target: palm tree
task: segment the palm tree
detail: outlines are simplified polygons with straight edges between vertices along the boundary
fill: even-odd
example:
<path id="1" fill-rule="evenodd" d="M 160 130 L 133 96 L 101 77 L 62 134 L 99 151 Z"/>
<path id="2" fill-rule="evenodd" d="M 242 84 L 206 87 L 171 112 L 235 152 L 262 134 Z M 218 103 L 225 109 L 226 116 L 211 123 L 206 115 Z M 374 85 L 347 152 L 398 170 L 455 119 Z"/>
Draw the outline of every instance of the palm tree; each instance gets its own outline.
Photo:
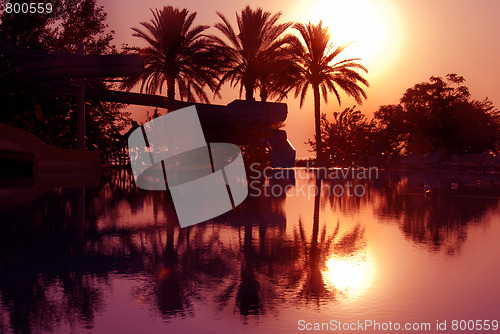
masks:
<path id="1" fill-rule="evenodd" d="M 260 95 L 261 101 L 267 101 L 268 98 L 272 98 L 278 101 L 278 102 L 287 97 L 288 92 L 294 87 L 301 69 L 289 51 L 290 44 L 283 47 L 275 51 L 270 60 L 260 65 L 257 77 L 258 86 L 260 91 Z"/>
<path id="2" fill-rule="evenodd" d="M 322 95 L 326 104 L 328 101 L 328 93 L 334 93 L 340 106 L 341 102 L 339 92 L 339 88 L 350 96 L 354 97 L 357 103 L 362 104 L 362 98 L 366 98 L 366 93 L 360 85 L 370 86 L 368 82 L 358 71 L 368 72 L 366 68 L 358 62 L 359 58 L 348 59 L 332 63 L 345 49 L 346 45 L 334 47 L 330 42 L 330 35 L 327 27 L 323 27 L 321 20 L 317 25 L 296 23 L 293 27 L 299 32 L 304 44 L 300 42 L 298 38 L 293 41 L 290 50 L 299 66 L 300 71 L 295 84 L 295 97 L 300 96 L 300 106 L 302 107 L 309 86 L 312 86 L 314 98 L 315 136 L 317 160 L 320 160 L 323 148 L 321 137 L 321 128 L 320 95 Z"/>
<path id="3" fill-rule="evenodd" d="M 149 22 L 140 22 L 145 29 L 144 31 L 137 28 L 131 28 L 136 33 L 132 35 L 141 38 L 149 44 L 145 47 L 135 47 L 130 49 L 144 57 L 146 66 L 142 76 L 131 78 L 122 84 L 122 89 L 130 89 L 141 80 L 141 93 L 144 89 L 148 93 L 153 94 L 159 91 L 160 95 L 165 82 L 167 87 L 167 98 L 173 101 L 177 84 L 181 99 L 194 100 L 195 95 L 204 102 L 209 103 L 208 97 L 204 90 L 206 84 L 213 92 L 217 86 L 219 72 L 222 66 L 220 53 L 213 40 L 202 34 L 210 26 L 192 26 L 197 13 L 190 14 L 187 9 L 180 10 L 171 6 L 166 6 L 161 10 L 151 10 L 154 18 Z"/>
<path id="4" fill-rule="evenodd" d="M 217 13 L 223 23 L 216 23 L 215 27 L 227 38 L 227 42 L 217 36 L 210 36 L 224 53 L 227 69 L 223 75 L 216 90 L 218 93 L 223 83 L 229 81 L 232 87 L 240 82 L 240 96 L 244 88 L 246 100 L 254 100 L 254 91 L 259 84 L 261 88 L 261 98 L 265 101 L 269 95 L 269 90 L 273 89 L 271 85 L 271 74 L 268 69 L 278 68 L 272 65 L 285 56 L 281 49 L 292 39 L 290 35 L 279 38 L 293 23 L 276 24 L 282 13 L 273 14 L 263 11 L 261 7 L 253 10 L 248 6 L 241 11 L 241 15 L 237 14 L 238 33 L 236 33 L 230 23 L 221 13 Z"/>

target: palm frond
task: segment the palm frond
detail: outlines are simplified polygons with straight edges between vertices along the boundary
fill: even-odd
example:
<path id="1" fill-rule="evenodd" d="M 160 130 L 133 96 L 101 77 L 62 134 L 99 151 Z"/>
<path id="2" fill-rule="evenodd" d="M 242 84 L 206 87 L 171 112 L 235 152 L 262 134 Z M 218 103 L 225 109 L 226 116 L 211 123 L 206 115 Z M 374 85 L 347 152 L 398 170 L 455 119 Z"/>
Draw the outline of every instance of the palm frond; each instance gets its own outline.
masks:
<path id="1" fill-rule="evenodd" d="M 167 86 L 167 97 L 173 99 L 177 88 L 180 98 L 192 101 L 196 98 L 205 102 L 210 102 L 204 90 L 204 86 L 214 91 L 217 87 L 218 77 L 221 69 L 225 66 L 222 60 L 221 51 L 215 47 L 217 43 L 212 39 L 203 34 L 210 26 L 204 25 L 193 26 L 197 13 L 191 13 L 186 9 L 181 10 L 170 6 L 165 6 L 161 10 L 155 9 L 151 10 L 153 17 L 149 22 L 140 22 L 141 28 L 132 28 L 133 35 L 145 41 L 148 46 L 140 48 L 134 47 L 129 49 L 144 58 L 145 64 L 145 71 L 140 77 L 129 78 L 120 87 L 129 90 L 141 81 L 140 90 L 152 94 L 161 93 L 163 86 Z M 221 95 L 215 92 L 216 97 Z"/>
<path id="2" fill-rule="evenodd" d="M 223 51 L 226 67 L 223 71 L 220 82 L 215 91 L 219 91 L 223 84 L 229 81 L 232 87 L 238 84 L 240 85 L 240 95 L 245 90 L 246 99 L 253 99 L 253 94 L 256 89 L 260 89 L 262 96 L 282 97 L 288 89 L 279 85 L 278 77 L 283 75 L 284 71 L 278 76 L 275 72 L 284 66 L 276 66 L 278 61 L 284 59 L 283 47 L 289 43 L 291 39 L 287 36 L 281 37 L 293 23 L 286 23 L 278 24 L 281 13 L 272 14 L 259 8 L 254 10 L 247 5 L 240 13 L 236 13 L 236 21 L 237 33 L 226 17 L 220 13 L 216 13 L 222 22 L 218 22 L 214 26 L 222 35 L 224 39 L 217 36 L 209 36 Z M 290 58 L 288 53 L 286 57 Z"/>

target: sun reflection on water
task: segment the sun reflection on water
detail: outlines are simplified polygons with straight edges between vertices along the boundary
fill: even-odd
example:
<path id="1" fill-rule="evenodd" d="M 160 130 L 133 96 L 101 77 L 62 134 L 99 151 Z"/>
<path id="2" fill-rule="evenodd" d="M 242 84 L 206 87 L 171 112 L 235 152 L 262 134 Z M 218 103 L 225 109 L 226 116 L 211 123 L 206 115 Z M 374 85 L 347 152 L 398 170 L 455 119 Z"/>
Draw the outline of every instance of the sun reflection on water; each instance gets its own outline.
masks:
<path id="1" fill-rule="evenodd" d="M 324 283 L 331 289 L 339 290 L 346 293 L 350 296 L 360 295 L 372 285 L 375 273 L 375 268 L 372 262 L 366 260 L 366 255 L 362 254 L 358 254 L 348 257 L 343 257 L 333 256 L 328 259 L 326 263 L 325 270 L 323 271 Z"/>

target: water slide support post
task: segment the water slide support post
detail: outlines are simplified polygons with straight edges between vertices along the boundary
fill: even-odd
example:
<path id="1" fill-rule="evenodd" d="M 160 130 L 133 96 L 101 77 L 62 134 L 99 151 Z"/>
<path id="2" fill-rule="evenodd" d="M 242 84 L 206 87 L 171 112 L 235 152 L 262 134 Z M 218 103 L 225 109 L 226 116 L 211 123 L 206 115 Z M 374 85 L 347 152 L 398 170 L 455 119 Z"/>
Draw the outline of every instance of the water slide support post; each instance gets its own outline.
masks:
<path id="1" fill-rule="evenodd" d="M 78 88 L 77 107 L 77 123 L 78 145 L 78 150 L 85 151 L 85 79 L 81 78 L 83 79 L 78 79 L 78 83 L 79 89 Z M 77 48 L 77 55 L 84 55 L 85 52 L 83 44 L 78 44 Z"/>

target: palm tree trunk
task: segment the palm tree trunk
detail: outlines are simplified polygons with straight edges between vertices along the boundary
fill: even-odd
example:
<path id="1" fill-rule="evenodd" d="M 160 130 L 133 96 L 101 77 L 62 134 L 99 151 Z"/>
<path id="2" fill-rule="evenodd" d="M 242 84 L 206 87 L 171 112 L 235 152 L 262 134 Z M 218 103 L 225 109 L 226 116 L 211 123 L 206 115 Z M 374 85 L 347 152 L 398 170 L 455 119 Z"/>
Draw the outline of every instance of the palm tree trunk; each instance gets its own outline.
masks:
<path id="1" fill-rule="evenodd" d="M 166 81 L 167 83 L 167 99 L 171 101 L 173 101 L 175 98 L 175 78 L 169 77 L 168 76 Z"/>
<path id="2" fill-rule="evenodd" d="M 245 100 L 250 101 L 254 101 L 253 90 L 254 90 L 255 82 L 247 79 L 244 84 L 245 92 Z"/>
<path id="3" fill-rule="evenodd" d="M 316 150 L 316 159 L 318 163 L 322 159 L 320 159 L 323 155 L 322 149 L 323 147 L 321 137 L 321 124 L 320 101 L 320 96 L 319 85 L 313 85 L 314 101 L 314 106 L 315 128 Z"/>
<path id="4" fill-rule="evenodd" d="M 268 92 L 266 88 L 261 88 L 260 95 L 261 100 L 262 102 L 266 102 L 268 97 Z"/>

